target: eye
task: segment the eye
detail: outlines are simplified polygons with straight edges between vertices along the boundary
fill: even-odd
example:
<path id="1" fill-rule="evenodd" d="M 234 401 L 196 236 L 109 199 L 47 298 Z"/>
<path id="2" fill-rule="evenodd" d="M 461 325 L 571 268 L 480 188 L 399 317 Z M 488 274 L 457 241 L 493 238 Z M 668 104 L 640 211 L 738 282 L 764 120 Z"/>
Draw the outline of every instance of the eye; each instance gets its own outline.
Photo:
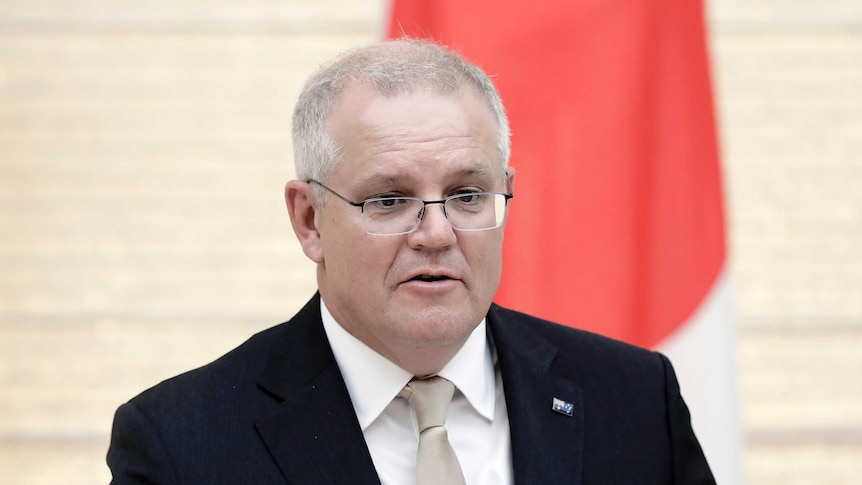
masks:
<path id="1" fill-rule="evenodd" d="M 412 199 L 401 197 L 376 197 L 365 200 L 365 209 L 369 211 L 388 211 L 401 209 L 409 205 Z"/>
<path id="2" fill-rule="evenodd" d="M 470 189 L 466 190 L 460 190 L 450 197 L 456 198 L 459 203 L 466 204 L 471 204 L 477 202 L 481 198 L 482 192 L 478 190 L 473 190 Z"/>

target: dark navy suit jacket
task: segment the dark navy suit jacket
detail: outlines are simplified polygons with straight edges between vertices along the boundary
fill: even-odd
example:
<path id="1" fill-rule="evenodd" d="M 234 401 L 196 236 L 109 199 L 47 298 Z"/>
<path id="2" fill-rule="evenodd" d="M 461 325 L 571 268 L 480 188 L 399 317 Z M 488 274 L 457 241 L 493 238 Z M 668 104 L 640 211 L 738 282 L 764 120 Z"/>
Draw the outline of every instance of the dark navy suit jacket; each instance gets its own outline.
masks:
<path id="1" fill-rule="evenodd" d="M 116 484 L 202 485 L 207 484 L 373 484 L 379 481 L 345 385 L 321 324 L 319 296 L 315 296 L 291 321 L 259 333 L 215 362 L 156 385 L 117 409 L 107 459 Z M 555 324 L 493 305 L 487 316 L 489 336 L 496 347 L 509 415 L 515 483 L 520 484 L 714 484 L 714 480 L 691 427 L 689 414 L 669 361 L 662 355 L 590 333 Z M 554 398 L 573 404 L 571 416 L 551 409 Z"/>

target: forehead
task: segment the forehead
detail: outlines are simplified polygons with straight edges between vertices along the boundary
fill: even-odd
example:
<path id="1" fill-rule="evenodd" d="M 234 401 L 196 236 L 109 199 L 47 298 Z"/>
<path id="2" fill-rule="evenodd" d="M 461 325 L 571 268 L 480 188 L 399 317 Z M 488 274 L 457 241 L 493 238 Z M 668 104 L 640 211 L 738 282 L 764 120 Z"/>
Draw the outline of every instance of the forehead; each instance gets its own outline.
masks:
<path id="1" fill-rule="evenodd" d="M 348 88 L 333 108 L 330 118 L 329 130 L 337 146 L 341 162 L 332 175 L 347 175 L 353 182 L 361 179 L 369 182 L 423 180 L 433 176 L 452 178 L 465 177 L 502 178 L 502 169 L 497 153 L 497 125 L 491 110 L 480 95 L 472 87 L 466 86 L 453 93 L 442 94 L 428 88 L 421 88 L 410 92 L 387 96 L 374 92 L 369 86 L 357 85 Z"/>

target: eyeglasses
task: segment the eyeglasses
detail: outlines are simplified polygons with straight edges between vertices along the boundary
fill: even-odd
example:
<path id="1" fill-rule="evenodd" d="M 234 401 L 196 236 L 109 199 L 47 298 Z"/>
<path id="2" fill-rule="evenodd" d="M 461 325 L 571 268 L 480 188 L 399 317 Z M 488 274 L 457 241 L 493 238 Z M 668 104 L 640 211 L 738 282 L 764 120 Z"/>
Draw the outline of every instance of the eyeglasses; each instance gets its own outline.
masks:
<path id="1" fill-rule="evenodd" d="M 427 201 L 416 197 L 374 197 L 361 202 L 351 201 L 319 181 L 311 179 L 306 182 L 317 184 L 348 204 L 362 209 L 362 227 L 370 235 L 399 235 L 411 233 L 417 229 L 424 216 L 427 205 L 436 204 L 442 205 L 444 214 L 453 228 L 460 231 L 480 231 L 498 228 L 505 221 L 509 199 L 513 198 L 513 194 L 490 192 L 470 192 L 453 195 L 440 200 Z"/>

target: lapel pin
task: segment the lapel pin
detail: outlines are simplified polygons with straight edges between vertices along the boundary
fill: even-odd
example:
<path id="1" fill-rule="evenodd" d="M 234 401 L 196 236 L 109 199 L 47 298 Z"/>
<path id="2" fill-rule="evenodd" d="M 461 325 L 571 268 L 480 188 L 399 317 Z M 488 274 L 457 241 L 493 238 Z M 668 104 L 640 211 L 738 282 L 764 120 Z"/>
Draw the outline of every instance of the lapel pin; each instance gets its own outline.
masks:
<path id="1" fill-rule="evenodd" d="M 571 417 L 573 416 L 573 411 L 574 405 L 571 403 L 562 400 L 555 397 L 553 399 L 552 410 L 561 414 Z"/>

